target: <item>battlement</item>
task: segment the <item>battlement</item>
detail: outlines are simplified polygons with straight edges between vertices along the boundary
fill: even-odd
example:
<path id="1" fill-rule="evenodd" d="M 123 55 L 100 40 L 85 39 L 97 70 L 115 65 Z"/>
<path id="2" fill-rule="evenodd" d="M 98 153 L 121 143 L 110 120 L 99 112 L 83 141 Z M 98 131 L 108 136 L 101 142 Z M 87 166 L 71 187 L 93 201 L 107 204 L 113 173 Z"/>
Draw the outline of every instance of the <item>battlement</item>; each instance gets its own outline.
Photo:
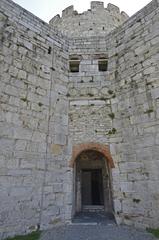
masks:
<path id="1" fill-rule="evenodd" d="M 64 224 L 72 221 L 73 215 L 82 210 L 100 210 L 113 215 L 117 224 L 123 224 L 138 228 L 159 228 L 159 187 L 159 126 L 159 56 L 158 52 L 159 46 L 158 38 L 159 0 L 154 0 L 125 22 L 128 16 L 116 6 L 109 3 L 106 9 L 102 1 L 91 1 L 90 9 L 80 14 L 71 5 L 62 11 L 62 15 L 56 15 L 48 24 L 10 0 L 0 0 L 0 36 L 1 58 L 0 114 L 0 239 L 7 239 L 11 236 L 20 235 L 39 229 L 50 229 L 57 224 Z"/>
<path id="2" fill-rule="evenodd" d="M 49 23 L 53 28 L 58 30 L 64 34 L 65 35 L 76 37 L 83 35 L 88 35 L 88 33 L 92 36 L 97 34 L 100 35 L 105 35 L 109 33 L 109 32 L 120 25 L 126 20 L 128 19 L 128 15 L 124 12 L 120 12 L 120 11 L 119 7 L 118 7 L 113 4 L 109 3 L 105 9 L 104 5 L 104 2 L 100 1 L 92 1 L 90 4 L 90 9 L 87 10 L 82 13 L 78 13 L 75 9 L 74 11 L 74 6 L 72 5 L 66 8 L 62 11 L 62 15 L 61 18 L 59 14 L 52 18 Z"/>
<path id="3" fill-rule="evenodd" d="M 62 11 L 62 17 L 66 17 L 72 15 L 74 11 L 74 6 L 72 5 L 66 8 Z"/>
<path id="4" fill-rule="evenodd" d="M 104 10 L 108 11 L 112 13 L 116 13 L 120 14 L 120 8 L 117 6 L 113 4 L 109 3 L 108 3 L 106 8 L 104 8 L 104 2 L 100 1 L 91 1 L 90 5 L 90 9 L 89 9 L 86 11 L 82 13 L 78 13 L 75 9 L 74 11 L 74 7 L 73 5 L 69 6 L 62 11 L 62 18 L 69 17 L 73 15 L 82 15 L 87 13 L 88 12 L 99 10 Z M 51 19 L 50 21 L 51 23 L 53 19 L 56 18 L 57 15 Z M 124 13 L 127 18 L 128 18 L 128 15 L 125 13 Z M 122 11 L 121 13 L 123 13 Z M 59 14 L 58 15 L 59 17 Z"/>
<path id="5" fill-rule="evenodd" d="M 99 9 L 104 8 L 104 2 L 98 1 L 92 1 L 91 4 L 91 10 L 95 9 Z"/>
<path id="6" fill-rule="evenodd" d="M 107 6 L 107 9 L 109 12 L 113 12 L 120 13 L 120 8 L 113 4 L 109 3 Z"/>

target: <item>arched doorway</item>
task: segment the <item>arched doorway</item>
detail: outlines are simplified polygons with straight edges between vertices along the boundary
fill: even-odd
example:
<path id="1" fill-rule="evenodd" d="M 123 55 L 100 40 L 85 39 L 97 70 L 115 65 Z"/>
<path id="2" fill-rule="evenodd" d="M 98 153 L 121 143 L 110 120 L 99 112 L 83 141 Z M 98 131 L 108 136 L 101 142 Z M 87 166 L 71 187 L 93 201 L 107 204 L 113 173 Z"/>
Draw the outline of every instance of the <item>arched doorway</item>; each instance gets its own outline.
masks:
<path id="1" fill-rule="evenodd" d="M 93 149 L 94 150 L 85 150 L 80 153 L 76 158 L 74 167 L 75 173 L 75 213 L 86 211 L 104 211 L 112 214 L 113 209 L 112 204 L 111 178 L 110 173 L 110 166 L 104 154 L 98 151 Z"/>

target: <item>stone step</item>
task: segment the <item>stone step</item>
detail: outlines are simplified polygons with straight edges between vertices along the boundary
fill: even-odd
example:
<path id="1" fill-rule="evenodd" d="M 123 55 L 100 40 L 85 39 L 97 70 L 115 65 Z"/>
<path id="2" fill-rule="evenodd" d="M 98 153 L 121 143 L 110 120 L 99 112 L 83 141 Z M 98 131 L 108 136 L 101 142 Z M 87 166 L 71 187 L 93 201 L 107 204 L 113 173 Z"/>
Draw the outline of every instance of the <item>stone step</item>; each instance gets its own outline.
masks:
<path id="1" fill-rule="evenodd" d="M 82 211 L 85 212 L 104 212 L 104 206 L 102 205 L 85 205 L 83 206 L 82 207 Z"/>

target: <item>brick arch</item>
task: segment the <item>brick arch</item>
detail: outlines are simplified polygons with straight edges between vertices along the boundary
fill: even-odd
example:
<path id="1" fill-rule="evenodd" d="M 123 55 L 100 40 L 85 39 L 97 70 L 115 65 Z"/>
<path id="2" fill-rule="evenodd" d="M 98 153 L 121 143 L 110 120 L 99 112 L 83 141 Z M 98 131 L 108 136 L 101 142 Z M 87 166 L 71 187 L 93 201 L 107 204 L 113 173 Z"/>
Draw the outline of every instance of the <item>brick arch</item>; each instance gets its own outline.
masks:
<path id="1" fill-rule="evenodd" d="M 94 143 L 82 143 L 84 144 L 80 144 L 73 146 L 73 152 L 72 157 L 70 163 L 70 167 L 73 167 L 75 162 L 77 158 L 83 151 L 90 150 L 94 150 L 98 152 L 103 154 L 104 158 L 105 157 L 109 164 L 111 168 L 114 168 L 115 167 L 109 148 L 109 146 L 104 144 Z"/>

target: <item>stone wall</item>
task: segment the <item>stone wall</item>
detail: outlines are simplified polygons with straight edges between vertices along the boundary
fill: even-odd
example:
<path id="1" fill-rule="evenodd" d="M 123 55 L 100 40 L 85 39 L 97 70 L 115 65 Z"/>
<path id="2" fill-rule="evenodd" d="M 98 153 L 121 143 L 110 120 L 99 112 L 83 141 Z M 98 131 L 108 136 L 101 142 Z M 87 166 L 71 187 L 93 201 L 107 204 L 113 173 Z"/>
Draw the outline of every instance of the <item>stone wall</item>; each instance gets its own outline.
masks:
<path id="1" fill-rule="evenodd" d="M 159 223 L 158 202 L 158 188 L 159 176 L 158 172 L 159 162 L 158 155 L 159 145 L 158 138 L 159 116 L 158 107 L 159 89 L 158 66 L 159 31 L 158 26 L 159 10 L 157 1 L 153 1 L 147 6 L 127 21 L 119 28 L 111 33 L 106 37 L 79 38 L 72 41 L 69 51 L 70 56 L 77 55 L 80 59 L 80 69 L 79 73 L 69 73 L 69 98 L 70 102 L 69 117 L 69 133 L 74 145 L 86 142 L 94 142 L 109 144 L 116 168 L 112 170 L 112 181 L 114 205 L 114 211 L 117 221 L 136 226 L 137 227 L 158 227 Z M 98 60 L 102 54 L 108 55 L 108 72 L 98 72 Z"/>
<path id="2" fill-rule="evenodd" d="M 158 190 L 159 176 L 158 172 L 159 166 L 159 144 L 158 140 L 159 122 L 159 79 L 158 75 L 159 65 L 159 57 L 158 53 L 159 45 L 159 29 L 158 25 L 159 13 L 159 8 L 158 1 L 153 1 L 129 20 L 117 31 L 112 33 L 109 37 L 113 39 L 109 56 L 111 68 L 110 73 L 112 77 L 112 90 L 115 92 L 116 98 L 111 100 L 112 111 L 115 115 L 113 125 L 116 130 L 116 134 L 111 139 L 111 145 L 117 167 L 113 170 L 114 184 L 114 193 L 116 213 L 121 216 L 125 224 L 133 224 L 137 227 L 159 227 L 159 214 L 158 210 L 159 198 L 159 188 Z"/>
<path id="3" fill-rule="evenodd" d="M 117 221 L 139 227 L 159 227 L 158 201 L 159 197 L 158 185 L 159 181 L 159 107 L 159 85 L 158 70 L 159 30 L 158 24 L 159 16 L 159 1 L 155 0 L 112 32 L 107 34 L 112 29 L 105 25 L 101 35 L 97 26 L 98 36 L 89 37 L 89 33 L 84 37 L 77 34 L 75 39 L 71 31 L 68 39 L 49 25 L 9 0 L 1 0 L 0 7 L 0 59 L 1 63 L 0 102 L 0 196 L 0 237 L 28 232 L 40 227 L 42 229 L 51 227 L 56 223 L 70 221 L 73 203 L 73 169 L 69 165 L 72 153 L 72 146 L 83 143 L 89 143 L 109 145 L 115 166 L 112 170 L 112 181 L 114 212 Z M 79 73 L 68 73 L 69 59 L 73 56 L 78 56 L 80 60 L 80 66 Z M 92 10 L 87 12 L 88 16 L 93 11 L 98 26 L 102 23 L 96 19 L 101 11 L 109 12 L 103 8 L 103 4 L 98 2 L 92 2 Z M 98 68 L 98 60 L 102 57 L 108 57 L 108 71 L 100 72 Z M 73 11 L 74 20 L 75 14 L 71 7 L 63 11 L 63 19 Z M 109 5 L 110 11 L 118 11 L 116 7 Z M 76 17 L 84 17 L 84 13 Z M 82 31 L 89 30 L 81 27 Z"/>
<path id="4" fill-rule="evenodd" d="M 71 56 L 72 55 L 76 54 L 81 57 L 79 73 L 69 73 L 68 96 L 70 101 L 69 116 L 70 121 L 69 122 L 70 137 L 73 139 L 73 143 L 76 144 L 84 142 L 94 142 L 107 143 L 109 136 L 108 132 L 111 131 L 112 126 L 111 107 L 110 103 L 110 99 L 114 97 L 111 88 L 112 88 L 110 79 L 109 72 L 98 72 L 98 60 L 102 54 L 108 54 L 108 50 L 105 43 L 105 39 L 101 39 L 94 38 L 82 40 L 82 39 L 75 40 L 70 46 L 69 52 Z"/>
<path id="5" fill-rule="evenodd" d="M 53 18 L 49 22 L 52 27 L 57 30 L 70 37 L 70 36 L 75 38 L 78 37 L 95 36 L 99 35 L 101 36 L 106 35 L 111 31 L 122 24 L 127 18 L 128 20 L 128 15 L 124 12 L 120 12 L 120 9 L 116 6 L 110 3 L 107 6 L 107 8 L 104 8 L 104 3 L 99 1 L 92 1 L 91 4 L 91 8 L 84 12 L 79 14 L 76 10 L 75 12 L 73 5 L 63 10 L 61 18 L 60 15 L 57 15 Z"/>
<path id="6" fill-rule="evenodd" d="M 66 39 L 55 35 L 48 25 L 17 5 L 10 1 L 4 1 L 2 0 L 0 4 L 0 55 L 1 67 L 0 74 L 1 78 L 0 87 L 0 187 L 0 237 L 4 238 L 8 235 L 20 234 L 31 231 L 39 227 L 43 229 L 56 223 L 69 220 L 71 216 L 70 205 L 70 196 L 71 186 L 70 182 L 71 176 L 71 171 L 68 167 L 68 161 L 70 158 L 70 152 L 68 142 L 68 102 L 66 96 L 67 92 L 68 52 L 68 45 Z"/>

